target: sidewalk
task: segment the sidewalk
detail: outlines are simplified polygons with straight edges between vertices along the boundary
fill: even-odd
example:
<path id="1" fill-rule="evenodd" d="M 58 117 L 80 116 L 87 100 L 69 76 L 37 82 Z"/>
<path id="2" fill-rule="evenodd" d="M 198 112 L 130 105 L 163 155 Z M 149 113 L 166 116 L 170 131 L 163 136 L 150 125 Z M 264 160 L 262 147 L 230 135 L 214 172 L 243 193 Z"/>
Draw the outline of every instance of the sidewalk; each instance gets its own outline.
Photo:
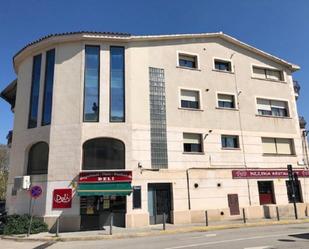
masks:
<path id="1" fill-rule="evenodd" d="M 192 224 L 184 224 L 180 225 L 166 224 L 166 230 L 163 230 L 163 225 L 161 224 L 138 228 L 126 228 L 112 227 L 112 235 L 110 235 L 110 231 L 108 226 L 103 230 L 92 231 L 70 232 L 60 233 L 58 238 L 54 233 L 47 233 L 33 234 L 28 237 L 25 235 L 3 236 L 0 238 L 21 241 L 49 241 L 53 240 L 62 241 L 72 241 L 91 240 L 114 239 L 128 238 L 150 236 L 155 236 L 167 234 L 171 234 L 193 232 L 204 232 L 224 229 L 228 229 L 244 227 L 251 227 L 273 225 L 295 224 L 304 223 L 309 223 L 309 218 L 296 220 L 291 218 L 287 219 L 284 218 L 279 221 L 273 219 L 269 219 L 247 220 L 246 224 L 244 224 L 243 220 L 223 221 L 210 221 L 208 226 L 200 223 Z"/>

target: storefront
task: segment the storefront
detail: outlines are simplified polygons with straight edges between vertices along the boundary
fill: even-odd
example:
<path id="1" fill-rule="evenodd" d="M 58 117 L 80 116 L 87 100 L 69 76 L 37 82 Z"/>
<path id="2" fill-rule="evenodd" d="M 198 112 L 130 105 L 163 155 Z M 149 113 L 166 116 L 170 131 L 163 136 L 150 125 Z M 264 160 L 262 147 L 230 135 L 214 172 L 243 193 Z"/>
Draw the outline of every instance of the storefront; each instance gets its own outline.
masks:
<path id="1" fill-rule="evenodd" d="M 93 230 L 102 229 L 110 224 L 111 216 L 113 215 L 113 226 L 125 227 L 126 203 L 126 196 L 131 194 L 132 190 L 131 184 L 132 180 L 132 171 L 98 171 L 96 172 L 81 172 L 79 176 L 79 180 L 77 192 L 80 197 L 81 230 Z"/>

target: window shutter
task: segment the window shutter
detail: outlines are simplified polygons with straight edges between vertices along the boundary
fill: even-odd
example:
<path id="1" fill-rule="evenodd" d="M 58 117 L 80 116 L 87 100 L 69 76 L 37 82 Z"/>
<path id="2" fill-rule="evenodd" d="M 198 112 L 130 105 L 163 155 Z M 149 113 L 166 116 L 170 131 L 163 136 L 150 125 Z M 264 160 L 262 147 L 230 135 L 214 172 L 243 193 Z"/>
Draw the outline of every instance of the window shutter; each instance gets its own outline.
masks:
<path id="1" fill-rule="evenodd" d="M 275 140 L 274 138 L 262 138 L 263 152 L 263 153 L 268 154 L 276 154 L 277 152 Z"/>
<path id="2" fill-rule="evenodd" d="M 293 154 L 292 147 L 292 140 L 290 139 L 278 138 L 276 139 L 277 149 L 277 153 L 280 154 L 285 154 L 289 155 Z"/>
<path id="3" fill-rule="evenodd" d="M 184 143 L 195 144 L 200 144 L 201 136 L 200 134 L 196 134 L 184 133 L 183 136 Z"/>
<path id="4" fill-rule="evenodd" d="M 256 67 L 253 67 L 253 76 L 257 78 L 266 78 L 265 71 L 265 69 Z"/>
<path id="5" fill-rule="evenodd" d="M 196 91 L 185 90 L 181 90 L 181 99 L 187 101 L 192 101 L 194 102 L 199 101 L 198 95 L 200 94 Z"/>
<path id="6" fill-rule="evenodd" d="M 222 94 L 218 94 L 218 101 L 232 102 L 233 104 L 234 100 L 234 96 L 232 95 Z"/>
<path id="7" fill-rule="evenodd" d="M 257 99 L 257 109 L 262 110 L 272 111 L 271 110 L 270 100 L 262 99 Z"/>

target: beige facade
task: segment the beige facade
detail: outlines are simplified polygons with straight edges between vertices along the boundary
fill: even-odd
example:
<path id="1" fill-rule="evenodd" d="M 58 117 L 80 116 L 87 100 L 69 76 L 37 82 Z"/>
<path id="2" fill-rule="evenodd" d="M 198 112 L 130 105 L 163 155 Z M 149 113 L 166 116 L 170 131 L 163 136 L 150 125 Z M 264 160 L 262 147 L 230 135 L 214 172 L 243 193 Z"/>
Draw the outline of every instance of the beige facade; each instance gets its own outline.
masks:
<path id="1" fill-rule="evenodd" d="M 127 227 L 149 226 L 148 183 L 170 183 L 172 188 L 171 209 L 171 222 L 176 223 L 204 222 L 204 211 L 208 209 L 210 219 L 238 219 L 240 215 L 230 215 L 227 194 L 238 194 L 239 208 L 245 208 L 248 217 L 257 218 L 265 216 L 265 207 L 260 205 L 258 185 L 258 181 L 268 180 L 273 181 L 275 205 L 266 205 L 274 216 L 273 206 L 278 205 L 288 216 L 293 214 L 287 195 L 286 178 L 262 179 L 233 179 L 231 170 L 242 169 L 286 169 L 286 164 L 292 164 L 295 169 L 306 169 L 306 159 L 304 153 L 302 132 L 299 123 L 292 74 L 298 67 L 254 48 L 222 33 L 186 35 L 146 36 L 124 36 L 112 34 L 77 33 L 49 37 L 27 47 L 15 56 L 14 60 L 18 83 L 15 108 L 15 115 L 10 163 L 10 172 L 7 199 L 7 207 L 10 213 L 27 213 L 29 209 L 29 193 L 25 190 L 20 190 L 12 196 L 14 177 L 26 174 L 29 148 L 40 140 L 49 144 L 48 175 L 31 175 L 31 184 L 38 184 L 43 187 L 43 196 L 37 199 L 34 208 L 34 213 L 43 217 L 52 226 L 58 216 L 61 216 L 63 229 L 78 230 L 80 221 L 80 197 L 75 193 L 78 175 L 82 170 L 83 143 L 87 140 L 100 137 L 109 137 L 121 140 L 125 145 L 125 169 L 133 172 L 132 186 L 141 186 L 141 209 L 133 209 L 132 194 L 126 197 L 126 215 L 125 223 Z M 152 170 L 151 157 L 151 149 L 149 67 L 164 69 L 166 102 L 166 125 L 168 165 L 166 169 Z M 51 125 L 41 126 L 39 121 L 37 128 L 27 129 L 33 56 L 42 53 L 38 120 L 41 120 L 43 104 L 44 74 L 46 51 L 54 47 L 56 52 L 54 76 L 52 114 Z M 89 123 L 83 122 L 83 110 L 85 45 L 100 45 L 100 101 L 99 122 Z M 125 46 L 125 122 L 113 123 L 109 122 L 110 104 L 110 46 Z M 288 117 L 267 116 L 259 115 L 257 108 L 257 98 L 287 101 Z M 286 155 L 264 154 L 261 137 L 282 138 L 292 139 L 293 153 Z M 59 188 L 72 188 L 74 194 L 72 208 L 60 210 L 52 209 L 53 190 Z M 202 151 L 198 153 L 184 153 L 183 133 L 197 133 L 202 135 Z M 199 109 L 181 108 L 181 89 L 194 90 L 199 92 Z M 280 70 L 283 75 L 283 80 L 259 79 L 254 76 L 252 66 Z M 303 204 L 299 204 L 299 215 L 305 215 L 304 209 L 309 201 L 309 187 L 307 178 L 300 178 Z M 221 135 L 238 135 L 239 148 L 231 149 L 222 148 Z M 218 108 L 218 94 L 229 94 L 234 96 L 235 108 Z M 179 57 L 182 53 L 196 58 L 197 68 L 186 68 L 179 65 Z M 214 62 L 216 58 L 230 63 L 230 70 L 225 71 L 216 70 Z"/>

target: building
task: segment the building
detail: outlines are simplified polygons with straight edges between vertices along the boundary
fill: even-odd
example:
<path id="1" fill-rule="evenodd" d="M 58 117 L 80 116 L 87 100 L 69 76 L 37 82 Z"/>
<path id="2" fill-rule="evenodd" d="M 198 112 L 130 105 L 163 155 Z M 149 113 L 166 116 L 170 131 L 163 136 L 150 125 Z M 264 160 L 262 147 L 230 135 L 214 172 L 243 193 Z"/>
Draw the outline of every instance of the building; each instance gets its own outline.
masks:
<path id="1" fill-rule="evenodd" d="M 209 219 L 240 219 L 243 207 L 248 218 L 271 217 L 277 205 L 282 215 L 292 215 L 291 184 L 287 177 L 286 165 L 291 164 L 296 171 L 299 179 L 296 190 L 296 197 L 300 216 L 304 215 L 309 199 L 307 147 L 305 121 L 299 122 L 296 103 L 299 87 L 293 80 L 292 75 L 299 67 L 244 43 L 223 33 L 136 36 L 124 33 L 86 32 L 74 32 L 46 36 L 25 46 L 13 58 L 17 78 L 1 94 L 12 106 L 15 116 L 11 147 L 10 172 L 7 199 L 8 213 L 29 213 L 30 191 L 19 186 L 15 177 L 31 175 L 31 186 L 41 186 L 43 195 L 31 202 L 34 215 L 42 216 L 51 228 L 59 216 L 61 230 L 98 229 L 107 224 L 112 212 L 116 226 L 137 227 L 162 222 L 165 212 L 167 221 L 175 224 L 197 222 L 204 222 L 204 212 L 208 211 Z"/>

